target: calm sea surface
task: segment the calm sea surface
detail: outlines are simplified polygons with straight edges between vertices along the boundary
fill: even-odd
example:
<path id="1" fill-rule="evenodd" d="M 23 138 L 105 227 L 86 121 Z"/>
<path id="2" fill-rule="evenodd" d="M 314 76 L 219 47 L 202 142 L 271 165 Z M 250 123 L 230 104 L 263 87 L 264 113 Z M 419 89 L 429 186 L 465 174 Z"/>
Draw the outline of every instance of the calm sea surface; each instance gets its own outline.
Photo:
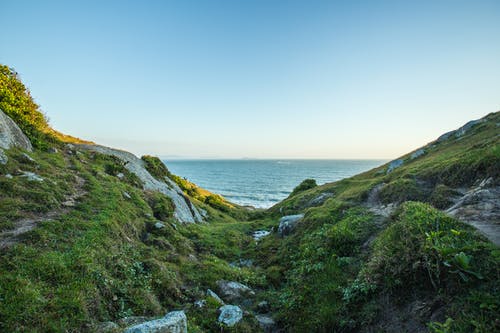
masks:
<path id="1" fill-rule="evenodd" d="M 385 160 L 164 160 L 165 163 L 171 172 L 185 178 L 203 188 L 222 195 L 232 202 L 242 205 L 249 205 L 260 208 L 267 208 L 286 198 L 301 181 L 307 178 L 314 178 L 319 185 L 351 176 L 383 164 Z"/>

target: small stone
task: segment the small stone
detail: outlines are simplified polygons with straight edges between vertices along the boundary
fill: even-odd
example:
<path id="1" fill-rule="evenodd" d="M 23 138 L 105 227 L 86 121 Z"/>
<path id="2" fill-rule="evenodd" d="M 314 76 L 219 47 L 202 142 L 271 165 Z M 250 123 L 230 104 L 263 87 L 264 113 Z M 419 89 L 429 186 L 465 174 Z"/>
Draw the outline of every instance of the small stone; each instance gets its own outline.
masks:
<path id="1" fill-rule="evenodd" d="M 207 289 L 207 293 L 206 291 L 207 296 L 214 298 L 219 304 L 225 304 L 225 302 L 214 292 L 210 289 Z"/>
<path id="2" fill-rule="evenodd" d="M 5 177 L 9 179 L 12 179 L 14 177 L 10 174 L 6 174 Z"/>
<path id="3" fill-rule="evenodd" d="M 266 315 L 256 315 L 255 317 L 261 327 L 265 333 L 269 333 L 272 332 L 275 327 L 275 321 L 270 317 Z"/>
<path id="4" fill-rule="evenodd" d="M 201 308 L 205 307 L 206 303 L 206 300 L 197 300 L 199 301 L 195 301 L 194 304 L 197 308 Z"/>
<path id="5" fill-rule="evenodd" d="M 220 308 L 219 307 L 220 314 L 218 318 L 218 321 L 230 327 L 234 326 L 235 325 L 242 320 L 243 316 L 243 312 L 240 307 L 233 305 L 225 305 Z"/>
<path id="6" fill-rule="evenodd" d="M 265 313 L 269 312 L 270 308 L 269 303 L 266 301 L 262 301 L 258 303 L 257 307 L 257 311 L 260 313 Z"/>
<path id="7" fill-rule="evenodd" d="M 154 226 L 155 226 L 156 229 L 162 229 L 166 227 L 164 223 L 160 222 L 156 222 Z"/>
<path id="8" fill-rule="evenodd" d="M 270 233 L 270 231 L 264 230 L 258 230 L 253 232 L 253 237 L 255 241 L 259 241 L 263 238 L 269 235 Z"/>
<path id="9" fill-rule="evenodd" d="M 46 150 L 50 153 L 58 153 L 58 149 L 54 147 L 50 147 Z"/>
<path id="10" fill-rule="evenodd" d="M 123 179 L 125 177 L 123 173 L 119 172 L 121 173 L 119 173 L 115 176 L 120 179 Z"/>
<path id="11" fill-rule="evenodd" d="M 28 172 L 24 171 L 21 176 L 24 177 L 26 177 L 29 181 L 33 181 L 42 182 L 44 179 L 40 176 L 32 172 Z"/>
<path id="12" fill-rule="evenodd" d="M 127 192 L 123 192 L 123 196 L 128 199 L 131 199 L 131 197 L 129 193 Z"/>
<path id="13" fill-rule="evenodd" d="M 255 292 L 249 287 L 245 285 L 238 282 L 231 281 L 220 280 L 216 282 L 223 299 L 227 301 L 232 302 L 242 303 L 248 300 L 248 298 L 255 296 Z"/>
<path id="14" fill-rule="evenodd" d="M 26 153 L 22 153 L 21 157 L 21 161 L 24 162 L 32 163 L 36 163 L 36 161 L 30 156 Z"/>

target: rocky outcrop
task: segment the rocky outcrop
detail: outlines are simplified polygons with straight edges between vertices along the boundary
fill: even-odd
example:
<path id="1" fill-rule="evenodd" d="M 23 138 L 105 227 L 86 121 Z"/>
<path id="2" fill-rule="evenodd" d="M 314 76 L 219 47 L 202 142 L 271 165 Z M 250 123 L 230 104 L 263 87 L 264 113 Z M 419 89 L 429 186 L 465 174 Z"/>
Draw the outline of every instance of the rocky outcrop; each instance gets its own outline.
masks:
<path id="1" fill-rule="evenodd" d="M 14 147 L 21 148 L 30 151 L 33 149 L 30 141 L 14 121 L 1 110 L 0 111 L 0 148 L 4 149 L 8 149 Z"/>
<path id="2" fill-rule="evenodd" d="M 247 286 L 238 282 L 232 281 L 219 280 L 217 283 L 220 293 L 223 299 L 228 302 L 237 303 L 243 303 L 249 298 L 254 296 L 255 294 L 253 290 Z"/>
<path id="3" fill-rule="evenodd" d="M 448 214 L 462 221 L 470 224 L 476 228 L 486 236 L 491 241 L 497 245 L 500 245 L 500 186 L 495 185 L 493 178 L 488 178 L 479 183 L 479 185 L 469 190 L 456 200 L 455 204 L 446 210 Z"/>
<path id="4" fill-rule="evenodd" d="M 125 329 L 124 333 L 187 333 L 187 318 L 184 311 L 174 311 L 169 313 L 164 317 L 160 319 L 145 322 Z"/>
<path id="5" fill-rule="evenodd" d="M 391 173 L 393 170 L 403 165 L 404 161 L 402 159 L 398 159 L 390 162 L 388 167 L 386 173 L 387 174 Z"/>
<path id="6" fill-rule="evenodd" d="M 426 151 L 425 150 L 424 148 L 421 148 L 415 151 L 410 155 L 410 159 L 412 159 L 412 160 L 424 155 Z"/>
<path id="7" fill-rule="evenodd" d="M 300 221 L 304 216 L 304 214 L 296 214 L 298 215 L 293 215 L 283 216 L 280 220 L 278 230 L 278 234 L 283 237 L 284 236 L 288 235 L 292 232 L 296 225 L 298 221 Z"/>
<path id="8" fill-rule="evenodd" d="M 448 132 L 440 136 L 436 141 L 438 143 L 445 141 L 449 139 L 453 136 L 456 138 L 460 138 L 461 137 L 469 131 L 475 126 L 485 121 L 485 119 L 480 119 L 476 120 L 473 120 L 468 122 L 464 125 L 458 129 L 453 131 Z"/>
<path id="9" fill-rule="evenodd" d="M 78 147 L 107 155 L 115 156 L 124 162 L 125 167 L 131 172 L 135 174 L 143 183 L 144 189 L 161 192 L 171 198 L 175 206 L 174 217 L 179 221 L 185 223 L 191 223 L 204 221 L 198 210 L 184 194 L 177 184 L 165 177 L 165 182 L 160 181 L 155 178 L 146 170 L 144 162 L 133 154 L 125 151 L 97 145 L 82 144 Z"/>
<path id="10" fill-rule="evenodd" d="M 235 325 L 242 320 L 243 316 L 243 312 L 241 308 L 237 306 L 233 305 L 225 305 L 218 309 L 220 313 L 218 319 L 219 322 L 231 327 Z"/>

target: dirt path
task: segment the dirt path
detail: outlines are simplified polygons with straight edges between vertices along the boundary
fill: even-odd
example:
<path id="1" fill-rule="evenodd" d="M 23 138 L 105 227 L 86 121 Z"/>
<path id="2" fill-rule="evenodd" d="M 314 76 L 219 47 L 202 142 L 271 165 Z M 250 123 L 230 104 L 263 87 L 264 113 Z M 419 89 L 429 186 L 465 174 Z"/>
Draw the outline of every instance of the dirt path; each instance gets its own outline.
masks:
<path id="1" fill-rule="evenodd" d="M 87 193 L 84 188 L 85 183 L 85 179 L 79 176 L 76 176 L 75 192 L 67 196 L 62 204 L 63 208 L 53 210 L 35 217 L 30 218 L 26 218 L 19 220 L 14 223 L 14 229 L 4 231 L 0 233 L 0 249 L 6 248 L 19 242 L 19 236 L 35 228 L 40 222 L 51 221 L 67 213 L 76 205 L 77 201 Z"/>

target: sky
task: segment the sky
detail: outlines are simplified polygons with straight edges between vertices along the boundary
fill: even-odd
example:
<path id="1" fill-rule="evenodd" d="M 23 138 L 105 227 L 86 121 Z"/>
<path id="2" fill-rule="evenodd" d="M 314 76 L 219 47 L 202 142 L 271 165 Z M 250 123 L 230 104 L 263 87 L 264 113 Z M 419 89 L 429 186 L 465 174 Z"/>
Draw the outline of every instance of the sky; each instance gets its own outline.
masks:
<path id="1" fill-rule="evenodd" d="M 423 0 L 419 1 L 286 1 L 282 0 L 240 1 L 49 1 L 0 0 L 0 62 L 14 68 L 57 130 L 101 144 L 130 151 L 138 155 L 152 154 L 167 158 L 328 158 L 391 159 L 424 145 L 445 132 L 500 109 L 500 1 Z"/>

